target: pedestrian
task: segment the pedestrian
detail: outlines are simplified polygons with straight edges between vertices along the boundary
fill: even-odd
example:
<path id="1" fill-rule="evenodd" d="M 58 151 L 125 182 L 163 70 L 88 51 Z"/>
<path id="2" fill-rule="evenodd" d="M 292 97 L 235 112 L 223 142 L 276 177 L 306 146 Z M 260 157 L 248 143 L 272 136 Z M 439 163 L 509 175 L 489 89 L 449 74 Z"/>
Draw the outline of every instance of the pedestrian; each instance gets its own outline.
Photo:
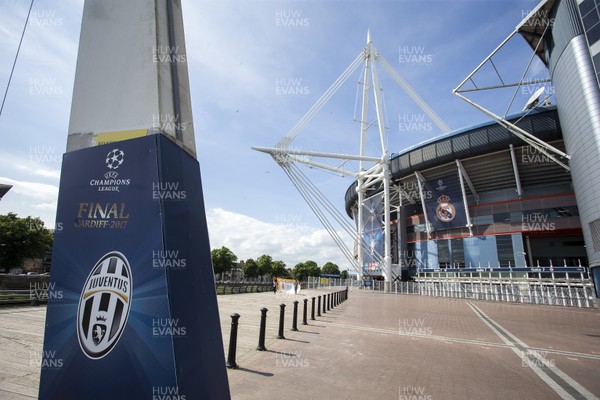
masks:
<path id="1" fill-rule="evenodd" d="M 273 293 L 276 294 L 277 290 L 277 282 L 276 278 L 274 278 L 272 284 Z"/>

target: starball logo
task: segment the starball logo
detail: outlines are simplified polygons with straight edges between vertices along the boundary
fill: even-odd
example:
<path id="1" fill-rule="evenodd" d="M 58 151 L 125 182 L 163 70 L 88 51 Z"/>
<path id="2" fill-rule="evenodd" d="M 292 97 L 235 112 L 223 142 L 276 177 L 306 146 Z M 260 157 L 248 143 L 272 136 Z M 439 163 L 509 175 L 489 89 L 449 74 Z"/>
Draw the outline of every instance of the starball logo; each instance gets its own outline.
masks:
<path id="1" fill-rule="evenodd" d="M 77 333 L 80 346 L 85 355 L 92 359 L 99 359 L 105 356 L 115 347 L 122 335 L 127 323 L 132 297 L 132 278 L 130 265 L 126 257 L 121 252 L 113 251 L 106 254 L 95 264 L 87 278 L 83 287 L 78 306 L 77 321 Z"/>
<path id="2" fill-rule="evenodd" d="M 131 179 L 127 178 L 120 178 L 119 174 L 116 170 L 124 164 L 125 160 L 125 152 L 117 148 L 110 151 L 106 156 L 105 163 L 108 170 L 104 175 L 103 178 L 97 179 L 91 179 L 89 183 L 91 187 L 97 187 L 97 191 L 112 191 L 119 192 L 121 187 L 125 187 L 131 185 Z"/>

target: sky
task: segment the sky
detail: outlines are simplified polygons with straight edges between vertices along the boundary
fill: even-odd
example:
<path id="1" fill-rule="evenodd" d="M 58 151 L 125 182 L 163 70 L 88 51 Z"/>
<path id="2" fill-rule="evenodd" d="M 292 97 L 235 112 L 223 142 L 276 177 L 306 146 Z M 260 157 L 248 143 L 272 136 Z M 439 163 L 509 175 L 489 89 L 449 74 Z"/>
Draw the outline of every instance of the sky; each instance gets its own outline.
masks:
<path id="1" fill-rule="evenodd" d="M 487 121 L 487 117 L 451 92 L 506 37 L 538 1 L 440 0 L 435 1 L 347 0 L 264 1 L 260 0 L 182 0 L 196 147 L 201 170 L 211 248 L 227 246 L 242 260 L 268 254 L 290 266 L 311 259 L 321 266 L 329 260 L 347 270 L 349 264 L 280 167 L 268 155 L 251 150 L 251 146 L 273 147 L 295 124 L 360 53 L 366 44 L 368 30 L 377 50 L 416 91 L 452 130 Z M 0 120 L 0 182 L 14 187 L 0 202 L 0 214 L 15 213 L 22 217 L 37 216 L 50 228 L 54 227 L 62 155 L 65 151 L 83 5 L 83 0 L 35 0 Z M 291 148 L 337 153 L 358 154 L 360 105 L 356 102 L 363 69 L 359 68 L 293 141 Z M 443 133 L 379 67 L 384 103 L 388 149 L 393 154 Z M 4 94 L 27 14 L 30 0 L 0 0 L 0 90 Z M 344 195 L 352 179 L 313 168 L 304 172 L 345 217 Z M 496 68 L 517 81 L 523 72 L 515 64 L 527 65 L 531 51 L 518 36 L 495 59 Z M 513 92 L 499 95 L 483 94 L 478 100 L 503 111 Z M 376 157 L 381 155 L 376 125 L 367 138 L 367 153 Z M 496 76 L 488 65 L 480 71 L 477 84 L 495 83 Z M 535 61 L 527 76 L 534 80 L 548 74 L 541 63 Z M 520 110 L 533 89 L 519 90 L 512 112 Z M 348 162 L 343 168 L 355 170 L 358 165 Z M 370 120 L 374 119 L 372 102 Z"/>

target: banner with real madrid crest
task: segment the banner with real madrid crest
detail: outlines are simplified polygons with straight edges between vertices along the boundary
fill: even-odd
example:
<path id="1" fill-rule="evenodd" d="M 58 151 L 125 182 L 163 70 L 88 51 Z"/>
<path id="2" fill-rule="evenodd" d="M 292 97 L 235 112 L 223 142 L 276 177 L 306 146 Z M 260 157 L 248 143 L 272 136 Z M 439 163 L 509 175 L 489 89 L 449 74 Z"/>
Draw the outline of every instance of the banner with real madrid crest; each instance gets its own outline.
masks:
<path id="1" fill-rule="evenodd" d="M 434 230 L 439 230 L 466 227 L 466 215 L 459 178 L 457 173 L 441 176 L 436 179 L 427 181 L 424 186 L 425 196 L 425 204 L 428 219 Z"/>
<path id="2" fill-rule="evenodd" d="M 62 167 L 51 275 L 52 286 L 63 293 L 48 302 L 39 395 L 39 399 L 230 399 L 229 392 L 198 162 L 163 134 L 143 137 L 65 153 Z"/>

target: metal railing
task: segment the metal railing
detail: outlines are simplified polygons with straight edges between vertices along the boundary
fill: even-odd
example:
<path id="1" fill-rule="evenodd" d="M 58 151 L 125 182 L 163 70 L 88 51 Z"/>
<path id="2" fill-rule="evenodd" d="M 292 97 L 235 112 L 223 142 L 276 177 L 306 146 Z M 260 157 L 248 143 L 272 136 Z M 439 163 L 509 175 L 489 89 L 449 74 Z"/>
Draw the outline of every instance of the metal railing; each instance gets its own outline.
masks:
<path id="1" fill-rule="evenodd" d="M 417 277 L 415 282 L 401 282 L 397 281 L 391 283 L 389 293 L 468 299 L 502 302 L 510 302 L 557 306 L 589 308 L 595 307 L 595 290 L 593 282 L 588 278 L 577 274 L 575 279 L 567 273 L 564 277 L 559 278 L 527 277 L 513 278 L 497 274 L 497 276 L 487 276 L 483 275 L 467 277 L 445 277 L 437 276 Z M 385 282 L 376 280 L 364 285 L 360 289 L 378 292 L 385 292 Z"/>
<path id="2" fill-rule="evenodd" d="M 2 289 L 0 292 L 0 305 L 13 304 L 22 304 L 24 303 L 37 304 L 48 301 L 48 290 L 36 289 L 29 289 L 31 290 L 24 289 L 20 290 L 16 289 Z"/>
<path id="3" fill-rule="evenodd" d="M 353 286 L 356 281 L 352 279 L 331 278 L 313 277 L 308 277 L 308 279 L 305 286 L 301 287 L 308 289 L 326 289 L 332 287 L 338 287 Z"/>

